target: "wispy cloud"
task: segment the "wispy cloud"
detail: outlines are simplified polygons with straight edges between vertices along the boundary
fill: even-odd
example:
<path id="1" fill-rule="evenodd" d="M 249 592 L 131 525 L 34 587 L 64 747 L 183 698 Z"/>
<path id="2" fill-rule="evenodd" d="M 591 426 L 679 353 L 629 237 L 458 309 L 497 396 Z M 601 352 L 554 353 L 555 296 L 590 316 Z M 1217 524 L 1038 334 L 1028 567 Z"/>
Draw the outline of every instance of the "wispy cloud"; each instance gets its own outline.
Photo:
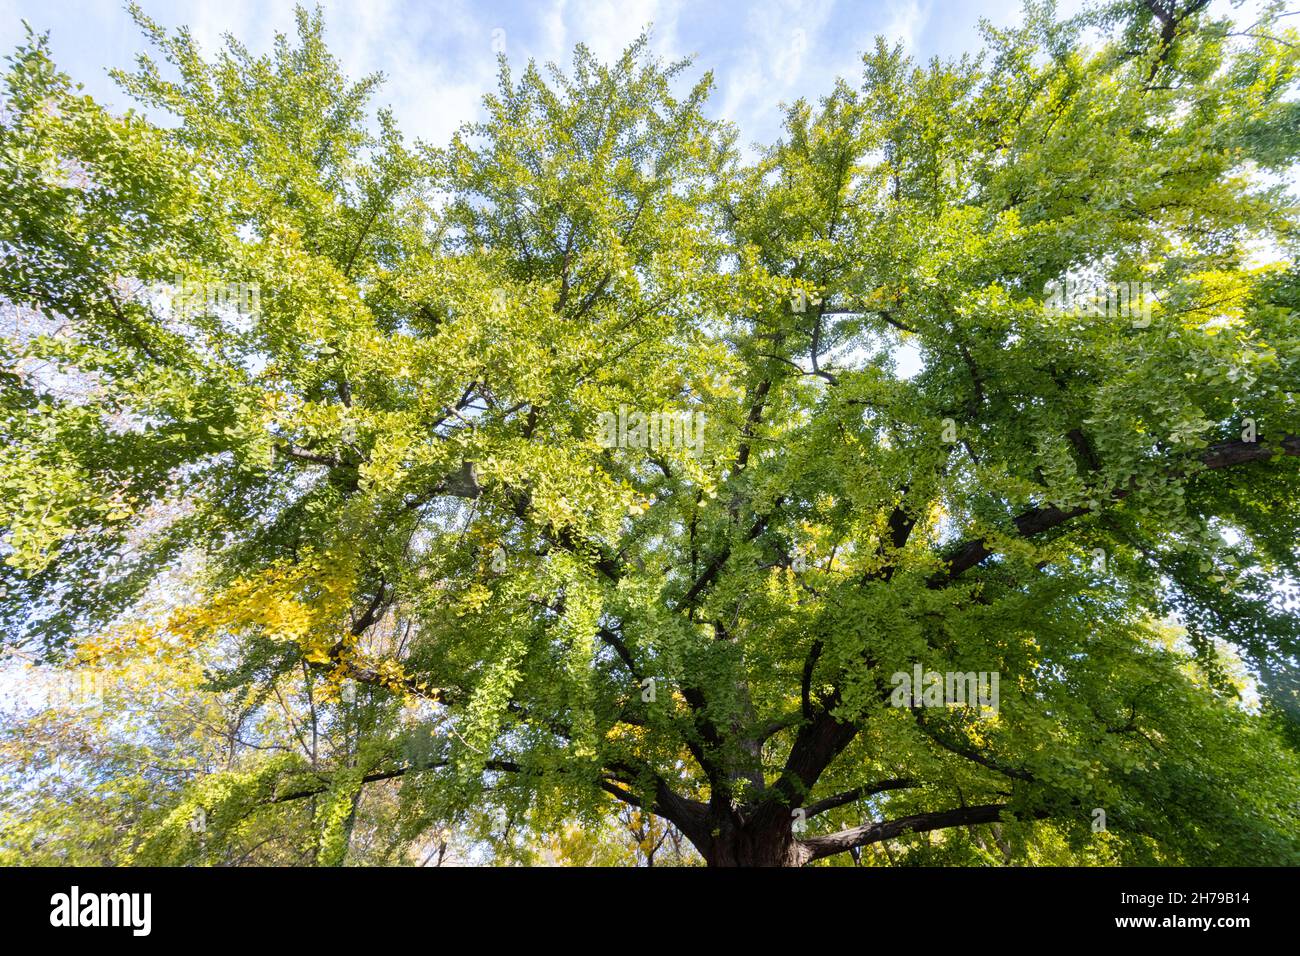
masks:
<path id="1" fill-rule="evenodd" d="M 888 41 L 901 43 L 904 51 L 909 54 L 915 53 L 920 32 L 925 28 L 930 18 L 931 3 L 927 0 L 923 3 L 916 0 L 904 0 L 890 5 L 888 22 L 880 32 Z"/>
<path id="2" fill-rule="evenodd" d="M 677 26 L 682 5 L 681 0 L 629 0 L 619 3 L 607 3 L 600 0 L 554 0 L 539 17 L 535 40 L 518 52 L 525 58 L 565 63 L 576 43 L 584 43 L 600 60 L 614 60 L 647 27 L 653 27 L 651 46 L 655 53 L 666 59 L 678 57 Z M 512 60 L 516 51 L 511 50 Z"/>
<path id="3" fill-rule="evenodd" d="M 819 41 L 821 32 L 834 7 L 833 0 L 766 0 L 751 7 L 744 22 L 741 48 L 721 77 L 722 98 L 721 114 L 748 131 L 754 126 L 770 127 L 773 118 L 772 108 L 777 100 L 798 98 L 805 91 L 801 80 L 804 76 L 811 45 Z"/>

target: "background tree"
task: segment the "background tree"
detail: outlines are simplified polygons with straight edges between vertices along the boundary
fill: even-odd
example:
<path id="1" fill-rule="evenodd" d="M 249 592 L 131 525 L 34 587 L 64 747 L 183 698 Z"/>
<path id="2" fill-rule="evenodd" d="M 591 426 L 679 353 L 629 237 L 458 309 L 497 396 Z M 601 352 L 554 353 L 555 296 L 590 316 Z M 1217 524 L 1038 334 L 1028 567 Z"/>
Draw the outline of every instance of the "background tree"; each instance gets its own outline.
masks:
<path id="1" fill-rule="evenodd" d="M 650 58 L 643 37 L 610 65 L 578 46 L 570 71 L 503 65 L 485 114 L 443 149 L 405 145 L 388 114 L 366 123 L 376 77 L 349 84 L 325 49 L 320 18 L 300 13 L 297 39 L 260 58 L 232 41 L 212 62 L 135 11 L 166 64 L 144 58 L 122 86 L 176 126 L 110 115 L 69 87 L 35 39 L 11 58 L 0 147 L 0 289 L 19 319 L 6 341 L 0 460 L 7 640 L 82 659 L 119 628 L 189 661 L 202 645 L 221 649 L 203 686 L 271 708 L 271 691 L 295 680 L 345 745 L 276 760 L 244 752 L 238 766 L 197 779 L 138 843 L 134 859 L 178 861 L 211 852 L 183 828 L 196 799 L 224 820 L 295 820 L 306 804 L 315 861 L 364 861 L 374 843 L 415 846 L 467 811 L 560 836 L 574 820 L 609 820 L 612 799 L 675 827 L 711 865 L 795 865 L 810 862 L 1296 862 L 1300 787 L 1294 732 L 1298 367 L 1294 199 L 1267 176 L 1290 169 L 1300 148 L 1294 91 L 1299 38 L 1274 12 L 1242 32 L 1203 5 L 1112 4 L 1068 23 L 1031 4 L 1020 28 L 986 31 L 982 55 L 919 67 L 882 41 L 821 103 L 789 106 L 782 140 L 748 163 L 705 107 L 710 82 Z M 895 705 L 891 676 L 923 671 L 1000 674 L 998 710 Z M 607 441 L 609 414 L 701 413 L 705 441 Z M 1051 310 L 1052 283 L 1140 290 L 1137 298 Z M 160 283 L 258 290 L 235 300 L 166 301 Z M 185 572 L 193 588 L 149 618 L 139 604 Z M 1242 660 L 1258 672 L 1262 706 L 1242 702 Z M 363 810 L 374 787 L 395 795 L 393 806 Z"/>

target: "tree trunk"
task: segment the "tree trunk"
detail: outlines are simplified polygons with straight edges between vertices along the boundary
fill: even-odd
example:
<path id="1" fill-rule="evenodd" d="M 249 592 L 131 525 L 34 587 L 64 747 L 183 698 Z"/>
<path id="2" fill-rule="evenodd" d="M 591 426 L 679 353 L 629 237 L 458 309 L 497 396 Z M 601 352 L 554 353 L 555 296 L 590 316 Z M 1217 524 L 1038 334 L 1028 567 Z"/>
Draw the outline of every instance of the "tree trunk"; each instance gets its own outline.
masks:
<path id="1" fill-rule="evenodd" d="M 805 863 L 810 853 L 794 837 L 789 822 L 783 821 L 761 825 L 737 825 L 729 821 L 723 824 L 711 838 L 703 852 L 709 867 L 799 867 Z"/>

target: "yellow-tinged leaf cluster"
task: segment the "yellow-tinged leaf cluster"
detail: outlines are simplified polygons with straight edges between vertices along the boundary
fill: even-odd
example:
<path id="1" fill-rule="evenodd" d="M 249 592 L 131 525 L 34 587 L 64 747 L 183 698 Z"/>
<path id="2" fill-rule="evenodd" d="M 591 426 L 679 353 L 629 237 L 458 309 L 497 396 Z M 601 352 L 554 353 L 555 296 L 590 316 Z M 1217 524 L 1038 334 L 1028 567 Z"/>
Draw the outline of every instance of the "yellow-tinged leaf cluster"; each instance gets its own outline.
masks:
<path id="1" fill-rule="evenodd" d="M 356 560 L 343 553 L 327 553 L 319 555 L 308 553 L 295 562 L 278 561 L 256 573 L 240 578 L 195 608 L 182 609 L 173 615 L 169 627 L 178 632 L 200 632 L 223 631 L 233 634 L 252 632 L 277 641 L 299 645 L 309 663 L 328 664 L 335 645 L 347 644 L 346 615 L 352 604 L 357 575 Z"/>

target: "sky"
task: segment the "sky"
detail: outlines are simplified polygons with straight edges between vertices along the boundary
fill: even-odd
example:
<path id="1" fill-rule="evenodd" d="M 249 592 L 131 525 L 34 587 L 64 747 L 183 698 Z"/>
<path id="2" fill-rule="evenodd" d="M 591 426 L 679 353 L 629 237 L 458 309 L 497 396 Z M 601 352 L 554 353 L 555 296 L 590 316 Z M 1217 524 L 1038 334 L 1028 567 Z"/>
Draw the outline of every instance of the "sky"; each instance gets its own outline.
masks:
<path id="1" fill-rule="evenodd" d="M 566 63 L 574 45 L 583 41 L 601 58 L 613 58 L 646 26 L 653 25 L 652 46 L 666 60 L 694 56 L 693 77 L 712 69 L 717 84 L 708 111 L 739 124 L 742 144 L 771 142 L 779 135 L 781 103 L 826 95 L 836 76 L 856 77 L 861 56 L 880 34 L 921 58 L 955 56 L 978 48 L 981 16 L 1002 27 L 1020 20 L 1021 0 L 612 0 L 535 0 L 527 3 L 492 0 L 330 0 L 323 2 L 329 46 L 353 77 L 381 70 L 388 78 L 375 103 L 392 107 L 405 134 L 441 145 L 460 124 L 476 119 L 482 95 L 494 87 L 498 49 L 517 65 L 530 59 Z M 109 67 L 129 67 L 146 45 L 120 0 L 0 0 L 0 50 L 7 53 L 24 38 L 23 19 L 39 32 L 49 31 L 56 63 L 102 103 L 123 109 L 128 103 L 106 74 Z M 214 51 L 228 31 L 259 53 L 268 49 L 275 32 L 293 32 L 293 0 L 140 0 L 147 15 L 169 28 L 188 25 L 205 50 Z M 1062 15 L 1077 12 L 1083 0 L 1058 0 Z"/>

